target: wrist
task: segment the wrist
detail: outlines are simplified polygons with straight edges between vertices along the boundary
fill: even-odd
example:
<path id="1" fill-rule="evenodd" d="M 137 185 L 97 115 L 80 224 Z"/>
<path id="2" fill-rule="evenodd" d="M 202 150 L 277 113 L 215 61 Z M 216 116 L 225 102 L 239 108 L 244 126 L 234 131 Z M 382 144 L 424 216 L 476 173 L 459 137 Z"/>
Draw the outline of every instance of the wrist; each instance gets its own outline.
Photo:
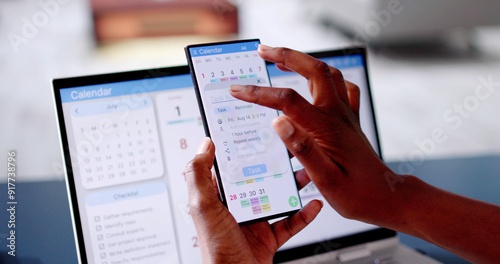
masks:
<path id="1" fill-rule="evenodd" d="M 417 177 L 412 175 L 400 175 L 392 172 L 393 185 L 390 185 L 390 192 L 389 196 L 390 202 L 387 203 L 388 205 L 386 214 L 382 214 L 384 217 L 379 225 L 392 229 L 399 232 L 403 232 L 408 234 L 415 235 L 415 222 L 417 216 L 421 213 L 419 212 L 422 208 L 423 196 L 429 192 L 425 190 L 428 185 Z"/>

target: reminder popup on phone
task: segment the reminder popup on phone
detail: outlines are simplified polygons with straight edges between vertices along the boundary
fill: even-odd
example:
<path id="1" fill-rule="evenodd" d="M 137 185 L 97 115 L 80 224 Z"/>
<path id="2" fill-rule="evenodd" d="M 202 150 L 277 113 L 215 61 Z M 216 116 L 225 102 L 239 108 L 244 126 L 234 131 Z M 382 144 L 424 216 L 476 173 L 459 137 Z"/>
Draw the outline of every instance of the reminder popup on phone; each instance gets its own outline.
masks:
<path id="1" fill-rule="evenodd" d="M 282 154 L 287 150 L 272 128 L 272 120 L 278 116 L 275 110 L 235 99 L 229 94 L 228 85 L 235 84 L 255 84 L 270 85 L 263 77 L 256 77 L 242 81 L 237 80 L 226 83 L 222 82 L 207 84 L 204 89 L 205 99 L 204 103 L 207 107 L 208 122 L 214 121 L 215 132 L 210 134 L 216 143 L 218 156 L 223 158 L 218 160 L 220 172 L 225 181 L 232 183 L 281 174 L 290 170 L 290 163 L 288 158 Z M 280 155 L 284 158 L 279 159 Z"/>

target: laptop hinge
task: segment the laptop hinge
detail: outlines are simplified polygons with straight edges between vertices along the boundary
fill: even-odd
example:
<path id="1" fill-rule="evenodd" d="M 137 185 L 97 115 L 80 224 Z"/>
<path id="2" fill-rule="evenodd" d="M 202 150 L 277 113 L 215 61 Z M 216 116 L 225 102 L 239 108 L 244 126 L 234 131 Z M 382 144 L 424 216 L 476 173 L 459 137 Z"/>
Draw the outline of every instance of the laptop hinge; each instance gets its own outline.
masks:
<path id="1" fill-rule="evenodd" d="M 337 259 L 342 262 L 346 262 L 350 261 L 367 257 L 371 255 L 372 254 L 371 250 L 365 247 L 361 247 L 363 248 L 359 248 L 347 251 L 348 252 L 341 252 L 337 255 Z"/>

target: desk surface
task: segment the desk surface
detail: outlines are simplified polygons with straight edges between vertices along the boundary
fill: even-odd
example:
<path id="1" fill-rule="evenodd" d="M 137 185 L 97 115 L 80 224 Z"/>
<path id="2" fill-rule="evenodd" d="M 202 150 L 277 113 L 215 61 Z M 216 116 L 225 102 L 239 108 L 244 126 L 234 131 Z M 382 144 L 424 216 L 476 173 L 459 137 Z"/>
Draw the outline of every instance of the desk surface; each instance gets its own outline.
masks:
<path id="1" fill-rule="evenodd" d="M 16 214 L 16 252 L 21 261 L 17 262 L 8 256 L 0 256 L 0 262 L 4 263 L 7 259 L 13 261 L 10 263 L 48 263 L 52 264 L 63 263 L 76 263 L 76 255 L 65 185 L 63 181 L 49 181 L 43 182 L 20 183 L 16 186 L 18 203 Z M 444 189 L 467 196 L 500 205 L 500 197 L 497 191 L 500 184 L 500 156 L 484 157 L 425 161 L 421 164 L 390 163 L 389 166 L 394 170 L 407 169 L 409 164 L 414 170 L 414 174 L 431 184 Z M 427 254 L 445 263 L 469 263 L 436 246 L 416 238 L 401 233 L 400 237 L 402 242 Z M 7 225 L 0 224 L 0 239 L 5 241 L 7 232 Z M 8 220 L 7 210 L 0 210 L 0 221 L 5 224 Z M 7 197 L 3 194 L 0 198 L 0 204 L 6 207 Z M 0 189 L 6 190 L 6 184 L 1 184 Z M 5 253 L 5 249 L 2 245 L 0 252 Z"/>

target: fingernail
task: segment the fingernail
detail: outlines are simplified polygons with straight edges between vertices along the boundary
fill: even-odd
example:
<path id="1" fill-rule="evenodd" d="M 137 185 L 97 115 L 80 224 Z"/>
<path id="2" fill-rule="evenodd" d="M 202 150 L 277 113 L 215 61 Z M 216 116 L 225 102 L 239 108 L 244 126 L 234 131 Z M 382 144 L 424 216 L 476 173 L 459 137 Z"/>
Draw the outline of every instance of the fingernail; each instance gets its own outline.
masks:
<path id="1" fill-rule="evenodd" d="M 293 126 L 288 120 L 286 117 L 277 117 L 273 122 L 273 126 L 277 132 L 280 137 L 284 139 L 288 138 L 295 132 L 295 128 Z"/>
<path id="2" fill-rule="evenodd" d="M 259 44 L 258 49 L 260 51 L 264 51 L 264 52 L 272 49 L 272 47 L 262 44 Z"/>
<path id="3" fill-rule="evenodd" d="M 234 92 L 238 92 L 242 90 L 243 88 L 243 86 L 241 85 L 231 85 L 230 87 L 230 91 Z"/>
<path id="4" fill-rule="evenodd" d="M 324 201 L 323 200 L 319 200 L 321 204 L 321 207 L 325 206 L 324 205 Z"/>
<path id="5" fill-rule="evenodd" d="M 204 138 L 200 145 L 198 149 L 197 154 L 201 154 L 207 152 L 209 148 L 211 141 L 211 139 L 207 137 L 205 138 Z"/>

